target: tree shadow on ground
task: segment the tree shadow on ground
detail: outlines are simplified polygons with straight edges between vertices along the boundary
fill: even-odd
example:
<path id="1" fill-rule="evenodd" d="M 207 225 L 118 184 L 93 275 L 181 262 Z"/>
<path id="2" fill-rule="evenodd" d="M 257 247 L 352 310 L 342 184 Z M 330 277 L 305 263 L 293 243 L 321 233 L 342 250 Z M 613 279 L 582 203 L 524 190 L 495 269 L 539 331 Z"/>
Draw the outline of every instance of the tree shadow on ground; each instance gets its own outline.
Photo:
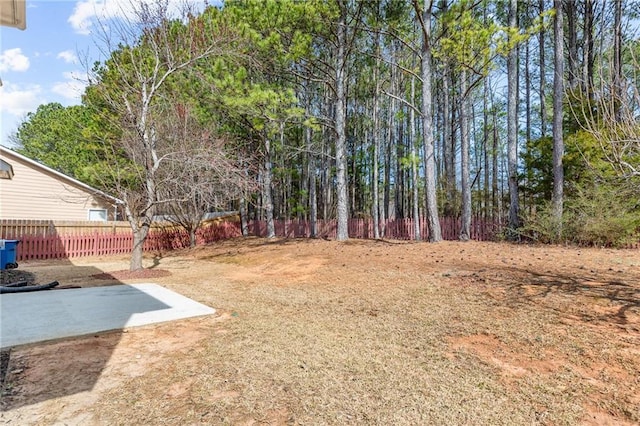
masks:
<path id="1" fill-rule="evenodd" d="M 622 273 L 611 270 L 607 272 L 598 272 L 581 270 L 566 272 L 550 270 L 542 271 L 519 267 L 508 267 L 498 268 L 492 267 L 491 270 L 481 270 L 472 275 L 475 281 L 485 282 L 491 295 L 512 304 L 535 303 L 554 308 L 562 314 L 573 314 L 583 321 L 591 323 L 596 322 L 604 322 L 625 325 L 632 323 L 639 327 L 640 311 L 640 274 L 632 272 Z M 505 289 L 504 294 L 499 295 L 491 289 L 496 283 Z"/>
<path id="2" fill-rule="evenodd" d="M 0 363 L 3 367 L 1 385 L 0 411 L 5 411 L 93 389 L 103 372 L 120 340 L 125 326 L 136 314 L 159 311 L 170 308 L 167 304 L 145 292 L 116 280 L 102 281 L 87 277 L 104 273 L 101 269 L 91 266 L 76 266 L 67 260 L 57 260 L 43 268 L 40 264 L 30 267 L 28 262 L 21 266 L 20 273 L 13 272 L 10 279 L 25 277 L 33 284 L 58 275 L 61 289 L 5 294 L 0 295 Z"/>

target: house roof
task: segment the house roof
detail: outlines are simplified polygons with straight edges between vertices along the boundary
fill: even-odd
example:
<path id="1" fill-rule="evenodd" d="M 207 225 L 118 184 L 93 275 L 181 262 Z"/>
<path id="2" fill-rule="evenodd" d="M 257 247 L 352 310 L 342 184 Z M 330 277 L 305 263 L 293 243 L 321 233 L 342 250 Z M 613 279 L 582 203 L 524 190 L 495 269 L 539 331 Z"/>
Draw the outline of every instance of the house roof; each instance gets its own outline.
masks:
<path id="1" fill-rule="evenodd" d="M 23 155 L 4 146 L 0 145 L 0 153 L 9 157 L 12 157 L 27 164 L 33 168 L 54 175 L 62 181 L 74 186 L 81 188 L 91 193 L 119 204 L 123 204 L 123 201 L 104 192 L 96 188 L 90 186 L 80 181 L 55 170 Z"/>

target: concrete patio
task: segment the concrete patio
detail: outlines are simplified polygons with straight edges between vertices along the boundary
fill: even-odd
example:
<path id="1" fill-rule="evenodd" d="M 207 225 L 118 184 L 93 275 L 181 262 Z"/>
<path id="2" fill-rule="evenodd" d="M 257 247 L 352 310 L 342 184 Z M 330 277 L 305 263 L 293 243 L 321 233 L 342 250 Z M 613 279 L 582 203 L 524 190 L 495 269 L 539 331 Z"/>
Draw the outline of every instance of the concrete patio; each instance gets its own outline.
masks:
<path id="1" fill-rule="evenodd" d="M 4 349 L 16 346 L 119 329 L 192 317 L 213 314 L 216 310 L 155 284 L 141 284 L 71 289 L 65 289 L 0 295 L 0 348 Z"/>

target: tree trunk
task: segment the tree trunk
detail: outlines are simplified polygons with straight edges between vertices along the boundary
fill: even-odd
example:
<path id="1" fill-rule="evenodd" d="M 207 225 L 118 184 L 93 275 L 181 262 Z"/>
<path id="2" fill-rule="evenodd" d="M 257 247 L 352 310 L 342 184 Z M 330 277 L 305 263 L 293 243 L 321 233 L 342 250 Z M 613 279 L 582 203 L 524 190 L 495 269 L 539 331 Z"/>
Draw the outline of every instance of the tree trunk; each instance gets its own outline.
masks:
<path id="1" fill-rule="evenodd" d="M 531 90 L 530 61 L 530 44 L 527 40 L 525 47 L 524 73 L 525 95 L 525 121 L 526 141 L 527 143 L 532 140 L 531 123 Z"/>
<path id="2" fill-rule="evenodd" d="M 348 230 L 348 204 L 347 183 L 348 179 L 347 172 L 346 138 L 346 112 L 345 108 L 346 98 L 346 92 L 345 88 L 346 80 L 346 45 L 347 41 L 346 6 L 340 2 L 340 14 L 337 26 L 337 48 L 335 74 L 335 84 L 336 88 L 335 103 L 335 123 L 337 136 L 335 144 L 336 162 L 337 204 L 337 229 L 336 240 L 343 241 L 349 239 Z"/>
<path id="3" fill-rule="evenodd" d="M 501 194 L 499 191 L 499 169 L 498 165 L 499 149 L 499 143 L 497 123 L 497 108 L 493 105 L 492 112 L 493 124 L 492 147 L 492 215 L 495 221 L 496 217 L 502 224 L 502 210 L 500 201 L 501 199 Z M 494 103 L 492 99 L 492 106 Z"/>
<path id="4" fill-rule="evenodd" d="M 414 223 L 414 237 L 416 241 L 420 241 L 422 239 L 420 227 L 419 200 L 419 182 L 417 158 L 417 141 L 415 117 L 415 110 L 410 107 L 410 128 L 411 150 L 411 162 L 412 184 L 413 221 Z M 411 104 L 414 104 L 415 100 L 415 78 L 411 77 Z"/>
<path id="5" fill-rule="evenodd" d="M 613 75 L 613 99 L 614 117 L 616 122 L 620 122 L 622 118 L 621 109 L 623 108 L 622 95 L 622 41 L 622 0 L 614 0 L 614 24 Z"/>
<path id="6" fill-rule="evenodd" d="M 484 200 L 484 216 L 486 219 L 489 215 L 490 207 L 490 201 L 489 184 L 490 178 L 489 155 L 489 135 L 488 98 L 488 94 L 489 82 L 486 78 L 483 85 L 484 92 L 483 101 L 483 152 L 484 180 L 483 184 Z"/>
<path id="7" fill-rule="evenodd" d="M 545 78 L 546 69 L 545 60 L 545 30 L 543 26 L 540 31 L 539 36 L 539 85 L 540 107 L 540 131 L 543 138 L 546 136 L 546 122 L 545 87 L 546 83 Z M 539 0 L 539 12 L 541 16 L 544 11 L 544 0 Z"/>
<path id="8" fill-rule="evenodd" d="M 566 16 L 567 32 L 568 64 L 567 74 L 569 91 L 575 89 L 578 66 L 577 62 L 578 58 L 577 25 L 576 26 L 577 16 L 576 3 L 573 1 L 563 1 L 561 5 L 556 5 L 556 13 L 562 13 L 561 9 L 564 5 L 564 11 Z M 555 82 L 554 84 L 554 97 L 555 95 Z M 554 58 L 554 64 L 556 63 Z"/>
<path id="9" fill-rule="evenodd" d="M 146 213 L 137 217 L 131 211 L 129 202 L 124 204 L 125 215 L 131 227 L 133 235 L 133 242 L 130 263 L 130 270 L 133 271 L 144 269 L 142 264 L 144 244 L 150 229 L 151 220 L 153 213 L 151 212 L 152 208 L 148 209 Z"/>
<path id="10" fill-rule="evenodd" d="M 528 39 L 525 45 L 524 72 L 525 98 L 525 130 L 526 134 L 525 145 L 525 152 L 529 151 L 530 143 L 532 139 L 531 104 L 531 75 L 529 66 L 530 62 L 530 44 Z M 523 197 L 523 210 L 531 212 L 533 203 L 530 191 L 527 190 Z M 530 174 L 526 173 L 524 178 L 525 180 L 525 188 L 529 188 L 530 180 Z"/>
<path id="11" fill-rule="evenodd" d="M 517 142 L 518 124 L 518 110 L 517 106 L 518 98 L 518 51 L 516 46 L 512 46 L 507 59 L 508 87 L 508 142 L 508 182 L 510 199 L 509 214 L 509 228 L 513 231 L 520 227 L 519 198 L 517 170 L 518 152 Z M 517 27 L 517 0 L 510 0 L 509 17 L 509 25 L 512 29 Z"/>
<path id="12" fill-rule="evenodd" d="M 452 79 L 451 64 L 446 60 L 442 64 L 442 116 L 443 150 L 442 154 L 443 160 L 444 177 L 442 187 L 445 193 L 444 206 L 444 216 L 451 217 L 455 215 L 456 181 L 456 164 L 455 141 L 453 117 L 451 103 L 451 95 Z M 448 8 L 448 0 L 441 0 L 439 4 L 440 11 L 445 12 Z M 448 23 L 446 19 L 442 22 L 444 34 L 448 31 Z"/>
<path id="13" fill-rule="evenodd" d="M 359 212 L 357 202 L 359 179 L 359 175 L 357 166 L 358 156 L 358 149 L 356 146 L 357 141 L 362 140 L 358 135 L 359 126 L 356 128 L 352 129 L 353 138 L 347 141 L 346 151 L 352 154 L 347 156 L 348 162 L 349 164 L 347 176 L 347 193 L 350 198 L 347 211 L 355 213 Z M 348 96 L 345 93 L 345 102 L 348 102 Z M 348 109 L 349 105 L 347 104 L 345 108 Z"/>
<path id="14" fill-rule="evenodd" d="M 554 36 L 555 40 L 554 57 L 554 100 L 553 123 L 553 176 L 552 217 L 556 230 L 556 237 L 560 238 L 562 231 L 563 197 L 563 187 L 564 183 L 563 162 L 562 160 L 564 152 L 562 113 L 563 99 L 564 58 L 563 45 L 563 25 L 562 0 L 554 0 L 556 11 L 554 22 Z"/>
<path id="15" fill-rule="evenodd" d="M 247 209 L 246 200 L 243 196 L 239 201 L 239 212 L 241 223 L 241 231 L 243 236 L 246 237 L 249 235 L 248 222 L 248 214 Z"/>
<path id="16" fill-rule="evenodd" d="M 482 171 L 482 158 L 481 154 L 482 146 L 482 142 L 478 135 L 476 115 L 476 106 L 474 101 L 469 93 L 468 105 L 467 108 L 468 114 L 467 122 L 469 123 L 468 130 L 469 139 L 473 138 L 474 147 L 473 148 L 473 160 L 475 164 L 475 174 L 470 182 L 471 197 L 474 189 L 477 183 L 477 191 L 478 195 L 474 210 L 473 200 L 471 203 L 471 211 L 481 212 L 482 207 L 481 184 L 480 174 Z M 470 153 L 470 162 L 471 160 L 471 151 Z"/>
<path id="17" fill-rule="evenodd" d="M 316 180 L 316 163 L 312 145 L 312 131 L 310 127 L 305 127 L 305 135 L 308 159 L 308 186 L 310 233 L 310 238 L 317 238 L 318 234 L 317 229 L 317 216 L 318 208 L 317 203 Z"/>
<path id="18" fill-rule="evenodd" d="M 468 106 L 469 102 L 467 69 L 462 69 L 460 78 L 461 92 L 461 103 L 459 113 L 460 121 L 461 143 L 461 189 L 462 201 L 461 228 L 459 238 L 462 242 L 470 240 L 471 216 L 471 203 L 472 199 L 471 194 L 470 169 L 470 146 L 469 123 L 469 111 Z"/>
<path id="19" fill-rule="evenodd" d="M 420 19 L 420 23 L 422 31 L 422 42 L 421 75 L 423 81 L 422 90 L 422 110 L 425 174 L 425 189 L 426 197 L 427 217 L 429 233 L 429 241 L 434 242 L 442 241 L 441 229 L 438 214 L 435 172 L 432 99 L 432 71 L 431 34 L 432 0 L 424 0 L 423 11 L 418 5 L 417 0 L 414 0 L 414 6 L 417 15 L 421 13 Z"/>
<path id="20" fill-rule="evenodd" d="M 197 247 L 196 246 L 197 242 L 197 238 L 196 234 L 197 228 L 193 227 L 189 229 L 190 247 L 191 248 Z"/>
<path id="21" fill-rule="evenodd" d="M 587 96 L 588 101 L 593 99 L 593 83 L 594 61 L 594 41 L 593 36 L 594 14 L 594 9 L 593 0 L 585 0 L 585 4 L 583 34 L 584 39 L 583 44 L 583 89 Z"/>
<path id="22" fill-rule="evenodd" d="M 444 73 L 442 82 L 443 86 L 442 100 L 443 116 L 443 133 L 445 182 L 445 188 L 446 198 L 444 204 L 444 212 L 445 216 L 450 217 L 454 215 L 453 201 L 455 197 L 456 176 L 455 165 L 455 158 L 454 141 L 452 127 L 451 111 L 450 104 L 450 95 L 451 73 L 449 65 L 445 63 L 443 73 Z"/>
<path id="23" fill-rule="evenodd" d="M 380 53 L 380 32 L 377 35 L 377 52 L 376 65 L 374 71 L 375 90 L 374 94 L 373 111 L 373 135 L 372 133 L 373 143 L 372 175 L 372 207 L 373 223 L 374 239 L 380 239 L 380 221 L 379 190 L 379 159 L 381 130 L 379 113 L 380 105 L 380 99 L 379 95 L 380 89 L 379 78 L 378 74 L 380 61 L 378 57 Z"/>
<path id="24" fill-rule="evenodd" d="M 323 153 L 321 159 L 322 164 L 321 173 L 321 185 L 322 207 L 322 220 L 328 220 L 330 216 L 330 211 L 332 204 L 332 193 L 333 195 L 332 187 L 330 183 L 331 179 L 332 157 L 331 152 L 328 148 L 330 145 L 328 141 L 328 132 L 326 127 L 322 127 L 322 139 L 323 143 L 322 148 Z"/>
<path id="25" fill-rule="evenodd" d="M 490 172 L 489 165 L 489 155 L 488 134 L 489 126 L 488 109 L 489 85 L 490 81 L 488 76 L 484 78 L 483 85 L 483 165 L 484 169 L 483 190 L 483 197 L 484 203 L 483 217 L 486 219 L 489 215 L 489 206 L 490 202 L 489 187 L 489 176 Z M 486 25 L 487 23 L 487 10 L 485 7 L 483 18 Z"/>
<path id="26" fill-rule="evenodd" d="M 135 271 L 143 269 L 142 261 L 143 259 L 143 251 L 144 243 L 147 237 L 149 230 L 149 225 L 143 225 L 133 230 L 133 244 L 130 262 L 130 270 Z"/>
<path id="27" fill-rule="evenodd" d="M 393 146 L 395 139 L 394 117 L 396 109 L 396 104 L 395 99 L 391 99 L 389 107 L 387 111 L 387 137 L 385 149 L 385 182 L 383 206 L 384 216 L 386 220 L 393 218 L 395 215 L 391 201 L 392 161 Z"/>
<path id="28" fill-rule="evenodd" d="M 402 159 L 405 155 L 404 147 L 404 120 L 401 119 L 396 120 L 397 130 L 397 136 L 395 145 L 396 151 L 395 160 L 395 182 L 394 201 L 396 217 L 402 218 L 406 217 L 404 206 L 405 196 L 405 169 L 401 163 Z M 402 105 L 399 112 L 403 112 Z"/>
<path id="29" fill-rule="evenodd" d="M 265 136 L 264 144 L 265 150 L 263 177 L 263 205 L 265 213 L 267 233 L 266 238 L 275 238 L 274 211 L 272 187 L 272 174 L 271 151 L 270 139 Z"/>

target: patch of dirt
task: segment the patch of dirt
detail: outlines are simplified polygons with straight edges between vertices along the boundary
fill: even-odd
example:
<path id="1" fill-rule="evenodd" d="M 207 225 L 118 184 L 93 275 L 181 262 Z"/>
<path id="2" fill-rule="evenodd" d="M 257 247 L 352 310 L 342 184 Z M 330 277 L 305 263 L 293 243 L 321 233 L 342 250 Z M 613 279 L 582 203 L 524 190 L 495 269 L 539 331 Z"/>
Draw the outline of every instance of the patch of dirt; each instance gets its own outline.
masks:
<path id="1" fill-rule="evenodd" d="M 520 378 L 532 374 L 540 374 L 549 375 L 558 371 L 565 365 L 567 365 L 567 361 L 561 358 L 555 352 L 552 357 L 545 354 L 535 353 L 525 354 L 512 349 L 507 345 L 501 342 L 495 335 L 487 334 L 456 337 L 449 338 L 450 346 L 454 352 L 461 351 L 466 351 L 473 354 L 478 357 L 484 362 L 496 368 L 504 376 L 507 381 L 512 378 Z"/>
<path id="2" fill-rule="evenodd" d="M 33 285 L 35 282 L 35 276 L 33 273 L 19 269 L 11 269 L 7 270 L 3 268 L 0 272 L 0 285 L 4 285 L 21 281 L 25 281 L 29 285 Z"/>
<path id="3" fill-rule="evenodd" d="M 4 388 L 5 379 L 7 374 L 8 367 L 10 356 L 11 351 L 9 349 L 7 350 L 1 350 L 0 353 L 0 389 Z"/>
<path id="4" fill-rule="evenodd" d="M 400 424 L 546 424 L 627 425 L 640 424 L 640 254 L 638 250 L 591 249 L 497 243 L 461 242 L 426 243 L 381 241 L 268 240 L 251 238 L 230 240 L 196 249 L 146 255 L 143 276 L 127 273 L 128 258 L 121 256 L 20 264 L 40 282 L 58 280 L 62 285 L 101 286 L 145 278 L 219 310 L 217 315 L 12 349 L 1 405 L 0 424 Z"/>
<path id="5" fill-rule="evenodd" d="M 13 351 L 0 405 L 2 411 L 12 407 L 18 416 L 19 424 L 31 424 L 35 419 L 42 424 L 58 423 L 59 418 L 85 420 L 84 413 L 88 405 L 95 404 L 106 391 L 118 387 L 123 381 L 143 376 L 158 365 L 172 357 L 186 357 L 206 336 L 205 329 L 221 321 L 222 317 L 212 318 L 196 318 L 175 322 L 128 329 L 123 332 L 109 332 L 83 338 L 69 339 L 42 345 L 31 345 Z M 0 421 L 12 418 L 0 413 Z M 73 421 L 74 425 L 84 423 Z"/>
<path id="6" fill-rule="evenodd" d="M 145 268 L 137 271 L 123 270 L 100 273 L 91 275 L 91 278 L 102 280 L 122 280 L 141 279 L 165 277 L 172 275 L 170 271 L 162 269 L 153 269 Z"/>

